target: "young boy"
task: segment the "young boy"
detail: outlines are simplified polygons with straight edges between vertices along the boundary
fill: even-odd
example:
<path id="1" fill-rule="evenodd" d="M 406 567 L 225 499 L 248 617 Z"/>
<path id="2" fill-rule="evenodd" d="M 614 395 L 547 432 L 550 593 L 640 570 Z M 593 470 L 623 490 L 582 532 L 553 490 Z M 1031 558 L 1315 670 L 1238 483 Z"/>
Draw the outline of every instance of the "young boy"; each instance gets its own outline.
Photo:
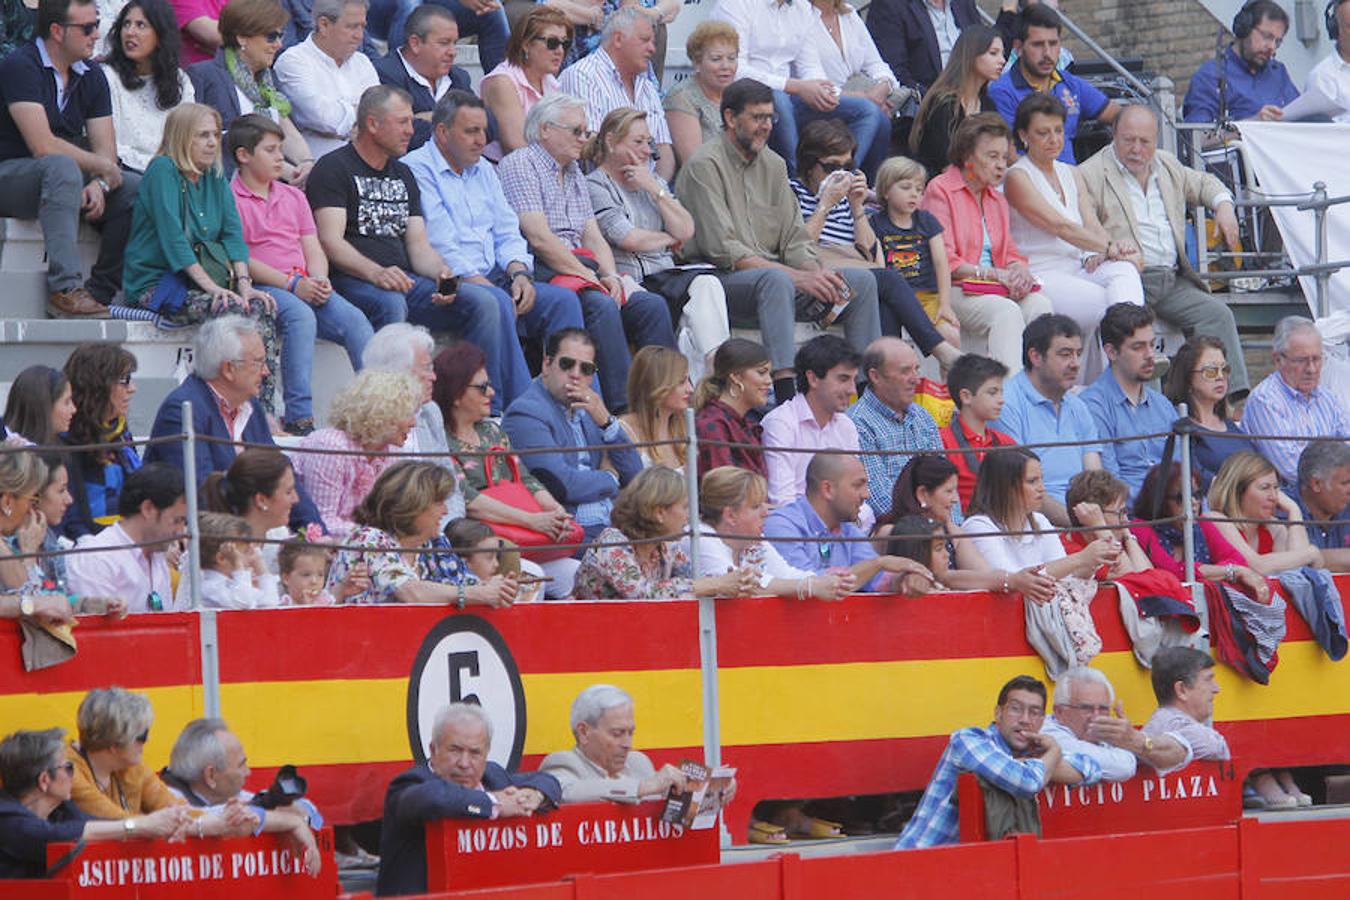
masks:
<path id="1" fill-rule="evenodd" d="M 225 513 L 203 512 L 198 517 L 201 548 L 201 599 L 203 607 L 226 609 L 250 609 L 278 605 L 278 577 L 265 571 L 259 545 L 237 539 L 253 537 L 251 527 L 243 518 Z M 189 581 L 185 578 L 180 581 L 177 609 L 191 608 L 190 598 L 186 596 Z"/>
<path id="2" fill-rule="evenodd" d="M 900 272 L 914 291 L 941 335 L 955 347 L 960 347 L 960 325 L 950 304 L 951 278 L 942 236 L 943 226 L 933 215 L 919 208 L 926 182 L 924 166 L 907 157 L 891 157 L 879 168 L 876 183 L 876 193 L 883 206 L 882 210 L 872 215 L 869 220 L 880 244 L 883 264 Z"/>
<path id="3" fill-rule="evenodd" d="M 283 360 L 282 380 L 286 414 L 285 431 L 302 436 L 313 430 L 311 383 L 313 348 L 317 337 L 344 345 L 354 370 L 361 369 L 361 356 L 374 331 L 366 315 L 334 291 L 328 279 L 328 262 L 319 243 L 314 219 L 304 192 L 277 180 L 287 164 L 282 151 L 283 132 L 278 124 L 263 115 L 249 114 L 234 119 L 227 135 L 227 147 L 238 168 L 231 185 L 250 256 L 249 269 L 255 286 L 276 298 L 278 327 L 290 353 Z M 307 352 L 295 353 L 294 348 L 306 348 Z"/>
<path id="4" fill-rule="evenodd" d="M 965 354 L 957 360 L 948 373 L 947 386 L 956 411 L 949 426 L 941 430 L 940 434 L 944 448 L 950 451 L 974 450 L 978 452 L 952 452 L 947 455 L 958 471 L 958 491 L 963 512 L 969 508 L 979 468 L 987 450 L 1016 443 L 1010 436 L 989 427 L 988 423 L 1000 415 L 1003 405 L 1003 382 L 1009 371 L 1003 364 L 990 358 L 974 354 Z"/>

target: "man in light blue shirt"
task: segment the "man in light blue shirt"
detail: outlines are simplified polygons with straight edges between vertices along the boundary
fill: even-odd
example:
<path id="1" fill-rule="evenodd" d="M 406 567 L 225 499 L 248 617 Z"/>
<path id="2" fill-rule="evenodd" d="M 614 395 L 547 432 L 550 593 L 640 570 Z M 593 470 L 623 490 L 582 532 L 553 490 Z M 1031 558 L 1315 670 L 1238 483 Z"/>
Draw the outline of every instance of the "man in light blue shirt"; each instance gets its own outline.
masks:
<path id="1" fill-rule="evenodd" d="M 1076 666 L 1062 672 L 1056 681 L 1054 696 L 1054 711 L 1041 726 L 1041 732 L 1054 738 L 1067 758 L 1086 756 L 1094 760 L 1100 768 L 1100 779 L 1106 781 L 1123 781 L 1135 777 L 1138 757 L 1130 750 L 1107 742 L 1094 736 L 1090 727 L 1097 718 L 1110 717 L 1121 710 L 1116 707 L 1114 689 L 1105 675 L 1098 670 L 1087 667 Z M 1084 772 L 1084 783 L 1093 783 L 1096 779 L 1089 780 Z"/>
<path id="2" fill-rule="evenodd" d="M 1146 385 L 1155 378 L 1154 345 L 1154 314 L 1147 307 L 1119 302 L 1107 309 L 1099 328 L 1104 351 L 1111 364 L 1080 396 L 1094 416 L 1099 438 L 1103 440 L 1102 466 L 1129 485 L 1131 502 L 1138 492 L 1149 469 L 1161 460 L 1166 438 L 1162 437 L 1110 443 L 1114 439 L 1169 432 L 1178 415 L 1174 405 L 1158 391 Z"/>
<path id="3" fill-rule="evenodd" d="M 1070 524 L 1064 504 L 1064 498 L 1070 479 L 1081 470 L 1103 468 L 1096 424 L 1088 407 L 1080 398 L 1068 393 L 1077 380 L 1081 365 L 1083 338 L 1081 330 L 1074 320 L 1061 314 L 1044 314 L 1027 325 L 1023 337 L 1023 371 L 1009 378 L 1004 385 L 1004 405 L 999 417 L 991 426 L 1024 444 L 1077 441 L 1088 442 L 1081 445 L 1057 447 L 1031 447 L 1041 461 L 1046 493 L 1045 503 L 1040 511 L 1056 525 L 1067 528 Z"/>
<path id="4" fill-rule="evenodd" d="M 563 329 L 584 326 L 580 303 L 574 291 L 532 280 L 532 256 L 519 229 L 518 217 L 507 201 L 494 167 L 480 157 L 486 143 L 487 119 L 483 102 L 471 93 L 452 89 L 443 94 L 433 111 L 431 139 L 402 158 L 417 178 L 430 243 L 460 279 L 458 291 L 469 298 L 479 292 L 510 296 L 516 312 L 516 330 L 528 337 L 544 338 Z M 507 398 L 517 397 L 531 381 L 522 357 L 507 375 L 514 383 L 494 386 Z"/>

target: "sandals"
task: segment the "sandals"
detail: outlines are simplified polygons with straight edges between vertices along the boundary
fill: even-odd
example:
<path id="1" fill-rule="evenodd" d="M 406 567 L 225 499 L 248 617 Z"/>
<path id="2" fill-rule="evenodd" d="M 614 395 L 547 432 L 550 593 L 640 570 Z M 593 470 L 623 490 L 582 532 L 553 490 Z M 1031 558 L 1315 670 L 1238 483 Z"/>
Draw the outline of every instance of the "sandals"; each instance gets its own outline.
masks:
<path id="1" fill-rule="evenodd" d="M 803 816 L 795 829 L 787 832 L 789 838 L 806 839 L 827 839 L 844 837 L 842 824 L 815 817 Z"/>
<path id="2" fill-rule="evenodd" d="M 782 845 L 788 843 L 788 837 L 784 828 L 764 821 L 752 820 L 749 827 L 748 842 L 752 844 Z"/>

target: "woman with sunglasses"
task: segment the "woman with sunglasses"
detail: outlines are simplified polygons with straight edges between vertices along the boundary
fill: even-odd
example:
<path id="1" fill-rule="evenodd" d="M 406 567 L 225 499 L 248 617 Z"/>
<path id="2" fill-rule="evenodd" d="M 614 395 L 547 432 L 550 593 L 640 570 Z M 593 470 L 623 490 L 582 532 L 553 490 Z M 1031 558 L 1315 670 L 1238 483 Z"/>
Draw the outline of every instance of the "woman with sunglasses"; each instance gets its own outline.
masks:
<path id="1" fill-rule="evenodd" d="M 573 39 L 573 28 L 563 12 L 542 4 L 533 7 L 513 29 L 506 50 L 506 59 L 482 77 L 478 90 L 490 114 L 495 117 L 497 139 L 485 148 L 484 157 L 498 163 L 505 155 L 526 145 L 524 126 L 526 114 L 537 101 L 560 90 L 558 76 Z"/>
<path id="2" fill-rule="evenodd" d="M 1164 394 L 1175 404 L 1186 404 L 1188 417 L 1204 431 L 1194 436 L 1191 442 L 1191 461 L 1200 477 L 1201 490 L 1207 491 L 1212 480 L 1228 457 L 1239 452 L 1257 452 L 1256 446 L 1230 417 L 1226 398 L 1228 393 L 1231 368 L 1227 361 L 1222 342 L 1211 336 L 1197 335 L 1192 337 L 1178 350 L 1170 368 L 1164 387 Z"/>
<path id="3" fill-rule="evenodd" d="M 102 65 L 110 91 L 119 160 L 124 168 L 141 174 L 157 151 L 168 112 L 180 102 L 195 102 L 195 93 L 191 82 L 179 66 L 180 41 L 174 11 L 167 0 L 131 0 L 116 17 L 109 36 L 110 49 Z"/>
<path id="4" fill-rule="evenodd" d="M 64 369 L 70 382 L 75 411 L 64 439 L 69 446 L 113 445 L 104 449 L 75 451 L 69 454 L 69 488 L 73 502 L 60 524 L 63 535 L 72 540 L 97 532 L 116 519 L 117 501 L 126 478 L 143 464 L 129 429 L 127 416 L 136 388 L 133 378 L 137 365 L 136 356 L 115 343 L 86 343 L 77 347 L 67 360 Z"/>
<path id="5" fill-rule="evenodd" d="M 286 161 L 280 180 L 302 187 L 314 163 L 313 155 L 305 139 L 290 119 L 291 103 L 275 82 L 272 70 L 274 59 L 282 47 L 283 30 L 290 18 L 276 0 L 232 0 L 220 13 L 219 27 L 222 46 L 214 58 L 188 66 L 187 72 L 194 86 L 198 102 L 213 106 L 219 113 L 225 131 L 238 116 L 248 113 L 265 115 L 280 125 L 285 133 L 283 148 Z M 236 163 L 227 153 L 221 163 L 232 172 Z"/>

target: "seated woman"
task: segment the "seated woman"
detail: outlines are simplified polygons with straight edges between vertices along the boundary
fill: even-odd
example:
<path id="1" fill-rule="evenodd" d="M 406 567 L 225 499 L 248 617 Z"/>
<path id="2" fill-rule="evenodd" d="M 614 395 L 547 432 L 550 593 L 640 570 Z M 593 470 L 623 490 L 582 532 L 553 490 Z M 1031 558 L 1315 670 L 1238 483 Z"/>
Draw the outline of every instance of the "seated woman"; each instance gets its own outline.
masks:
<path id="1" fill-rule="evenodd" d="M 35 445 L 44 449 L 58 446 L 58 436 L 67 433 L 76 410 L 70 384 L 63 371 L 47 366 L 39 365 L 29 367 L 20 372 L 11 384 L 4 412 L 4 421 L 11 442 L 27 446 Z"/>
<path id="2" fill-rule="evenodd" d="M 772 543 L 747 537 L 717 537 L 716 534 L 761 536 L 768 513 L 766 478 L 742 468 L 723 466 L 710 471 L 702 477 L 699 495 L 700 522 L 697 536 L 699 565 L 698 576 L 717 576 L 748 569 L 757 575 L 759 592 L 787 598 L 834 600 L 842 599 L 857 587 L 857 578 L 849 571 L 816 574 L 795 568 L 784 560 Z"/>
<path id="3" fill-rule="evenodd" d="M 329 426 L 315 431 L 301 440 L 295 452 L 296 478 L 315 503 L 329 533 L 342 539 L 352 531 L 354 511 L 383 472 L 397 461 L 397 457 L 377 455 L 401 449 L 414 425 L 422 394 L 421 385 L 412 376 L 388 371 L 363 370 L 334 398 L 328 413 Z M 305 453 L 306 450 L 359 450 L 372 455 L 342 455 L 327 453 Z"/>
<path id="4" fill-rule="evenodd" d="M 974 349 L 966 338 L 972 336 L 987 340 L 988 354 L 1015 372 L 1022 367 L 1022 336 L 1025 323 L 1053 310 L 1051 301 L 1041 290 L 1011 236 L 1007 201 L 998 189 L 1006 170 L 1010 136 L 1009 127 L 997 113 L 981 113 L 965 118 L 952 137 L 949 167 L 928 182 L 921 207 L 934 215 L 942 226 L 953 287 L 950 303 L 962 326 L 964 348 Z"/>
<path id="5" fill-rule="evenodd" d="M 802 130 L 797 150 L 797 177 L 790 180 L 809 234 L 817 243 L 823 265 L 831 267 L 869 267 L 877 283 L 882 333 L 897 336 L 903 326 L 922 353 L 935 356 L 945 368 L 953 364 L 961 352 L 942 337 L 902 273 L 885 265 L 878 239 L 864 207 L 869 188 L 865 176 L 854 169 L 855 136 L 837 119 L 825 119 L 809 123 Z"/>
<path id="6" fill-rule="evenodd" d="M 139 173 L 143 172 L 158 150 L 168 112 L 181 102 L 194 103 L 195 93 L 191 82 L 179 66 L 179 33 L 174 11 L 168 0 L 130 0 L 117 16 L 109 34 L 109 51 L 102 64 L 111 95 L 113 124 L 117 140 L 118 157 L 123 167 Z"/>
<path id="7" fill-rule="evenodd" d="M 88 816 L 105 819 L 132 819 L 170 807 L 183 805 L 185 801 L 174 795 L 155 772 L 143 763 L 142 757 L 154 719 L 150 702 L 144 695 L 116 687 L 91 690 L 80 703 L 77 714 L 78 740 L 68 744 L 66 758 L 75 765 L 69 799 Z"/>
<path id="8" fill-rule="evenodd" d="M 931 177 L 948 167 L 950 144 L 955 131 L 966 118 L 980 113 L 997 111 L 987 95 L 987 86 L 1001 76 L 1004 63 L 1004 43 L 995 30 L 980 23 L 964 28 L 953 45 L 947 64 L 924 95 L 909 134 L 909 153 L 925 167 Z"/>
<path id="9" fill-rule="evenodd" d="M 695 233 L 692 216 L 649 166 L 653 143 L 644 112 L 621 106 L 606 115 L 598 132 L 590 139 L 582 156 L 596 167 L 585 179 L 598 227 L 611 248 L 619 273 L 666 299 L 672 320 L 677 322 L 677 341 L 697 378 L 702 376 L 708 356 L 730 336 L 726 298 L 721 281 L 705 267 L 683 267 L 676 264 L 672 252 Z"/>
<path id="10" fill-rule="evenodd" d="M 1093 203 L 1076 168 L 1057 159 L 1064 146 L 1065 106 L 1056 96 L 1033 91 L 1018 106 L 1015 122 L 1017 141 L 1027 152 L 1008 171 L 1004 192 L 1011 208 L 1011 236 L 1028 260 L 1030 268 L 1051 298 L 1055 311 L 1072 317 L 1083 331 L 1085 349 L 1080 382 L 1090 384 L 1105 367 L 1096 332 L 1106 308 L 1118 303 L 1144 304 L 1143 289 L 1139 274 L 1143 259 L 1134 243 L 1113 241 L 1098 221 Z"/>
<path id="11" fill-rule="evenodd" d="M 202 507 L 207 511 L 225 513 L 240 517 L 248 523 L 252 535 L 273 540 L 286 540 L 292 536 L 287 524 L 292 510 L 299 500 L 296 488 L 296 475 L 289 458 L 278 450 L 250 448 L 240 452 L 226 472 L 212 472 L 201 486 Z M 280 549 L 279 544 L 264 544 L 261 551 L 267 570 L 278 575 L 277 557 Z M 338 457 L 348 462 L 351 457 Z"/>
<path id="12" fill-rule="evenodd" d="M 1128 486 L 1106 470 L 1081 471 L 1071 479 L 1065 501 L 1071 525 L 1076 528 L 1102 529 L 1111 526 L 1110 530 L 1074 531 L 1060 535 L 1067 553 L 1076 553 L 1085 549 L 1094 541 L 1107 536 L 1116 542 L 1122 550 L 1113 565 L 1103 567 L 1094 575 L 1099 581 L 1149 569 L 1153 566 L 1135 534 L 1129 529 Z"/>
<path id="13" fill-rule="evenodd" d="M 0 539 L 0 593 L 17 597 L 29 583 L 30 566 L 27 560 L 10 558 L 15 554 L 10 539 L 15 539 L 23 528 L 32 528 L 33 511 L 38 493 L 46 480 L 46 466 L 35 451 L 19 451 L 0 453 Z M 64 595 L 43 594 L 40 605 L 45 613 L 59 613 L 55 617 L 64 621 L 70 619 L 71 611 Z M 61 601 L 61 606 L 52 611 L 50 601 L 54 597 Z M 22 599 L 30 600 L 31 594 Z"/>
<path id="14" fill-rule="evenodd" d="M 117 500 L 126 477 L 141 466 L 141 459 L 129 430 L 127 414 L 137 387 L 132 379 L 138 365 L 135 356 L 120 345 L 111 342 L 80 344 L 66 361 L 64 372 L 70 383 L 74 412 L 64 441 L 71 446 L 110 444 L 115 446 L 106 449 L 77 451 L 68 454 L 68 473 L 72 503 L 60 525 L 63 535 L 71 540 L 99 531 L 117 518 Z"/>
<path id="15" fill-rule="evenodd" d="M 1194 435 L 1191 440 L 1191 460 L 1200 477 L 1201 489 L 1206 491 L 1227 457 L 1239 452 L 1258 452 L 1256 445 L 1242 431 L 1229 415 L 1227 397 L 1231 367 L 1227 362 L 1222 342 L 1216 337 L 1197 334 L 1188 339 L 1176 353 L 1164 384 L 1164 394 L 1175 404 L 1186 404 L 1188 417 L 1205 431 Z"/>
<path id="16" fill-rule="evenodd" d="M 1203 515 L 1213 521 L 1219 532 L 1238 552 L 1251 568 L 1265 576 L 1304 566 L 1321 567 L 1321 551 L 1309 541 L 1306 528 L 1302 527 L 1304 517 L 1300 505 L 1281 490 L 1278 472 L 1268 460 L 1256 453 L 1240 452 L 1228 457 L 1211 483 L 1208 493 L 1209 510 Z M 1281 511 L 1287 524 L 1233 523 L 1223 519 L 1274 519 Z"/>
<path id="17" fill-rule="evenodd" d="M 557 77 L 573 39 L 573 28 L 566 15 L 556 9 L 540 4 L 532 8 L 513 28 L 506 50 L 506 59 L 481 78 L 479 92 L 489 113 L 495 122 L 497 138 L 484 149 L 483 156 L 497 163 L 507 154 L 525 146 L 524 124 L 529 108 L 540 99 L 561 90 Z"/>
<path id="18" fill-rule="evenodd" d="M 711 373 L 700 382 L 695 395 L 695 426 L 699 443 L 699 470 L 701 477 L 719 466 L 735 466 L 767 477 L 766 462 L 762 451 L 748 447 L 709 446 L 709 441 L 762 446 L 762 430 L 757 409 L 766 405 L 772 384 L 771 363 L 767 350 L 760 344 L 741 338 L 731 338 L 714 353 Z"/>
<path id="19" fill-rule="evenodd" d="M 134 207 L 131 234 L 125 251 L 123 278 L 126 305 L 153 310 L 163 321 L 181 326 L 195 325 L 220 315 L 237 312 L 256 320 L 264 342 L 267 369 L 259 399 L 270 413 L 275 399 L 274 373 L 280 370 L 275 300 L 269 295 L 254 288 L 248 269 L 248 253 L 231 190 L 221 170 L 221 119 L 213 108 L 195 103 L 183 103 L 169 113 L 159 151 L 144 172 Z"/>
<path id="20" fill-rule="evenodd" d="M 364 546 L 364 550 L 340 549 L 328 572 L 327 590 L 335 596 L 341 593 L 340 587 L 357 566 L 364 564 L 370 582 L 367 591 L 348 597 L 347 604 L 400 603 L 476 605 L 503 607 L 513 604 L 518 593 L 515 577 L 498 575 L 481 584 L 471 577 L 461 560 L 451 551 L 440 530 L 447 500 L 454 487 L 454 476 L 442 466 L 432 462 L 400 461 L 384 470 L 352 514 L 356 526 L 346 540 L 349 545 Z M 441 543 L 434 555 L 424 552 Z"/>
<path id="21" fill-rule="evenodd" d="M 637 448 L 644 466 L 661 465 L 683 473 L 686 454 L 683 444 L 687 439 L 685 412 L 689 407 L 693 392 L 690 381 L 688 361 L 679 353 L 668 348 L 651 346 L 640 349 L 634 356 L 628 380 L 629 411 L 619 417 L 619 421 L 634 443 L 673 441 L 677 443 Z"/>
<path id="22" fill-rule="evenodd" d="M 658 466 L 643 470 L 618 493 L 611 515 L 611 526 L 604 529 L 584 555 L 576 577 L 575 594 L 578 599 L 672 599 L 698 596 L 719 597 L 745 596 L 759 590 L 759 574 L 744 567 L 713 576 L 695 576 L 687 553 L 678 538 L 688 526 L 688 491 L 684 478 L 670 469 Z"/>
<path id="23" fill-rule="evenodd" d="M 691 75 L 673 86 L 665 95 L 663 106 L 678 164 L 683 165 L 702 144 L 719 136 L 723 129 L 720 107 L 723 90 L 736 79 L 739 37 L 734 27 L 723 21 L 704 20 L 691 33 L 686 42 L 686 55 L 692 67 Z"/>

